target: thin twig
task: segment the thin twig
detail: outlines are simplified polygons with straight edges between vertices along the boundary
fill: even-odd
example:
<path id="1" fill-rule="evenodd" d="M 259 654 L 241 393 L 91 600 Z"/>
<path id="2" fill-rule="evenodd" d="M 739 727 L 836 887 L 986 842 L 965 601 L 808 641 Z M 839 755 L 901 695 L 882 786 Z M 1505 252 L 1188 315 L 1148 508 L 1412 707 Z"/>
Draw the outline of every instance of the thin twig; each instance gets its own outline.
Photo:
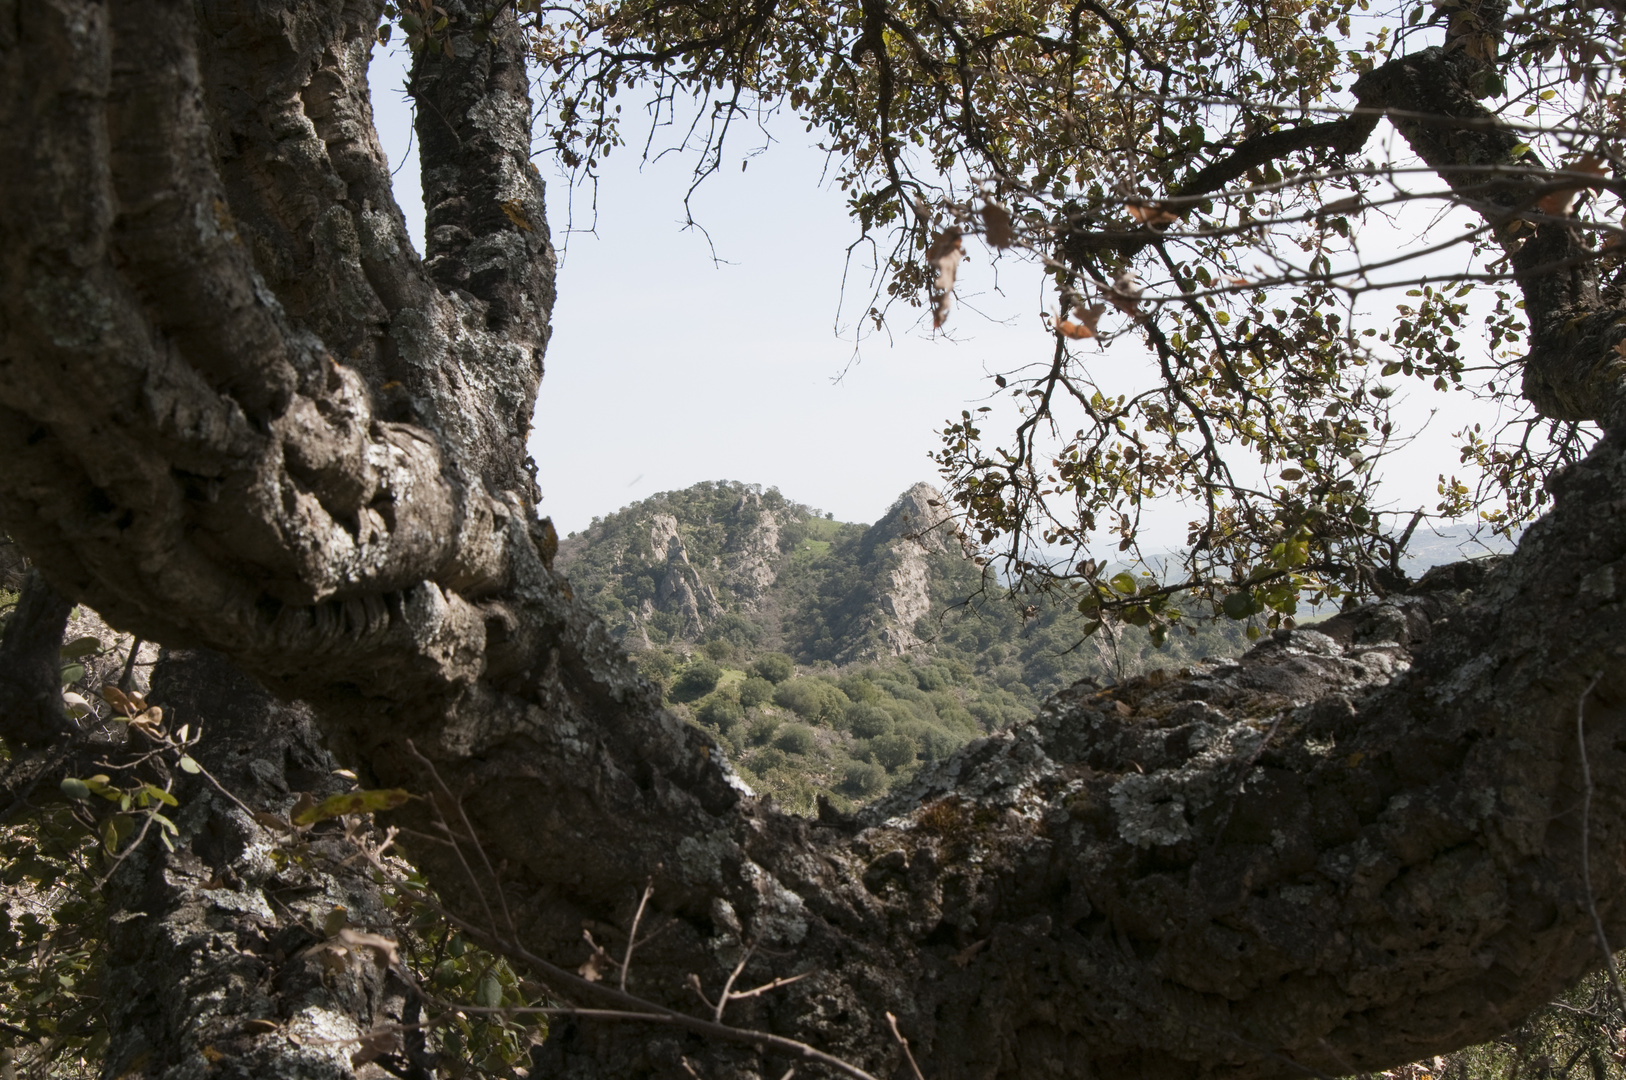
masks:
<path id="1" fill-rule="evenodd" d="M 731 972 L 726 981 L 714 1009 L 714 1019 L 720 1022 L 724 1011 L 731 996 L 732 986 L 754 954 L 755 944 L 749 946 Z"/>
<path id="2" fill-rule="evenodd" d="M 900 1033 L 895 1015 L 889 1011 L 885 1014 L 892 1034 L 901 1048 L 916 1080 L 924 1080 L 924 1077 L 913 1055 L 908 1042 Z"/>
<path id="3" fill-rule="evenodd" d="M 140 648 L 145 644 L 143 640 L 132 635 L 132 641 L 127 658 L 117 685 L 120 690 L 128 692 L 130 688 L 130 683 L 133 676 L 133 669 L 136 663 Z"/>
<path id="4" fill-rule="evenodd" d="M 456 842 L 456 838 L 436 801 L 431 799 L 429 804 L 437 820 L 437 824 L 446 832 L 449 844 L 469 879 L 481 906 L 484 910 L 489 924 L 495 926 L 496 921 L 485 892 L 473 870 L 463 854 L 462 845 Z M 431 762 L 418 751 L 412 740 L 408 739 L 406 743 L 408 749 L 426 768 L 447 800 L 456 801 Z"/>
<path id="5" fill-rule="evenodd" d="M 745 991 L 730 993 L 728 1000 L 735 1001 L 753 998 L 799 981 L 815 973 L 812 969 L 792 976 L 776 978 L 770 982 Z"/>
<path id="6" fill-rule="evenodd" d="M 646 883 L 632 921 L 622 962 L 618 985 L 621 990 L 625 991 L 630 966 L 637 940 L 638 929 L 646 906 L 652 892 L 653 882 L 651 877 Z"/>
<path id="7" fill-rule="evenodd" d="M 1579 754 L 1584 788 L 1581 815 L 1581 861 L 1585 901 L 1610 980 L 1622 1010 L 1626 1014 L 1626 997 L 1595 901 L 1591 879 L 1589 849 L 1590 807 L 1593 791 L 1585 740 L 1585 703 L 1603 676 L 1601 669 L 1590 681 L 1580 696 L 1577 706 L 1576 721 Z"/>

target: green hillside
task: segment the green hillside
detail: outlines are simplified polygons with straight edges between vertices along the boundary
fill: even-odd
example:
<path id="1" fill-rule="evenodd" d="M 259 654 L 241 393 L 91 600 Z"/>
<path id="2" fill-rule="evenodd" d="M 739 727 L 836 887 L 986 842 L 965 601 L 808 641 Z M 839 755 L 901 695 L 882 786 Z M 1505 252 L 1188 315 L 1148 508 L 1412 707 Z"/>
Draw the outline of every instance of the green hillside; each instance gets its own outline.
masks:
<path id="1" fill-rule="evenodd" d="M 722 481 L 656 496 L 601 519 L 562 542 L 558 561 L 580 596 L 602 615 L 675 710 L 713 731 L 748 784 L 798 811 L 812 812 L 821 793 L 842 809 L 875 797 L 968 741 L 1027 719 L 1047 695 L 1084 677 L 1104 683 L 1157 667 L 1178 667 L 1206 656 L 1235 656 L 1246 644 L 1239 625 L 1195 625 L 1196 633 L 1175 633 L 1160 651 L 1134 626 L 1085 640 L 1083 618 L 1070 606 L 1041 598 L 1012 598 L 966 554 L 939 511 L 937 494 L 925 484 L 909 489 L 875 525 L 835 522 L 771 489 Z"/>

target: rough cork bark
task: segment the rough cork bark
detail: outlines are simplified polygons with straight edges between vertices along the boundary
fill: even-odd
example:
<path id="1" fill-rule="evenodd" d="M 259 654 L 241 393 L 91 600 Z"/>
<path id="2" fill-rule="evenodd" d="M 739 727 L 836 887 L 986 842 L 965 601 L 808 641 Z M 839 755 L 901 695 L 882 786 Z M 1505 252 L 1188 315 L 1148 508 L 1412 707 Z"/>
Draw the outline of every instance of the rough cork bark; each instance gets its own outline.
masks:
<path id="1" fill-rule="evenodd" d="M 476 923 L 500 886 L 525 949 L 570 968 L 586 959 L 582 928 L 615 945 L 647 880 L 659 935 L 639 949 L 629 990 L 698 1014 L 689 976 L 714 993 L 747 945 L 757 949 L 742 981 L 813 971 L 794 985 L 735 1006 L 729 1020 L 802 1039 L 889 1077 L 902 1066 L 883 1014 L 894 1012 L 929 1077 L 1267 1077 L 1369 1070 L 1490 1037 L 1597 962 L 1581 879 L 1577 707 L 1587 685 L 1586 746 L 1597 785 L 1589 836 L 1600 915 L 1622 934 L 1626 665 L 1626 458 L 1616 437 L 1554 482 L 1557 506 L 1503 565 L 1439 574 L 1405 597 L 1269 641 L 1236 665 L 1057 696 L 1029 726 L 979 742 L 858 820 L 791 818 L 742 792 L 713 744 L 669 715 L 551 568 L 552 528 L 538 522 L 523 446 L 545 348 L 554 269 L 529 145 L 521 44 L 508 29 L 416 65 L 430 248 L 421 262 L 408 244 L 368 115 L 364 68 L 378 5 L 307 0 L 4 0 L 0 18 L 0 520 L 62 594 L 151 641 L 217 650 L 282 697 L 307 701 L 329 748 L 373 783 L 430 791 L 418 751 L 461 796 L 499 880 L 470 879 L 460 858 L 432 844 L 412 852 L 438 890 Z M 1607 350 L 1620 335 L 1587 269 L 1542 274 L 1538 251 L 1577 243 L 1561 226 L 1543 226 L 1523 265 L 1535 345 L 1526 372 L 1531 399 L 1554 414 L 1615 422 L 1620 381 Z M 253 937 L 178 858 L 154 861 L 118 901 L 184 933 L 120 928 L 113 945 L 128 970 L 190 933 L 239 945 L 215 967 L 192 958 L 184 988 L 201 1001 L 216 977 L 252 1011 L 270 994 Z M 741 1045 L 584 1020 L 557 1023 L 538 1067 L 563 1077 L 780 1077 L 789 1063 Z M 1459 59 L 1425 51 L 1363 79 L 1362 101 L 1406 116 L 1420 95 L 1452 116 L 1476 117 Z M 121 1022 L 109 1067 L 158 1071 L 188 1060 L 200 1037 L 139 1002 Z M 1478 135 L 1399 127 L 1439 169 L 1489 152 Z M 268 1038 L 231 1048 L 216 1070 L 275 1072 L 300 1048 Z M 225 814 L 221 846 L 192 851 L 210 868 L 243 843 Z M 348 1023 L 390 1014 L 385 991 L 367 988 Z"/>

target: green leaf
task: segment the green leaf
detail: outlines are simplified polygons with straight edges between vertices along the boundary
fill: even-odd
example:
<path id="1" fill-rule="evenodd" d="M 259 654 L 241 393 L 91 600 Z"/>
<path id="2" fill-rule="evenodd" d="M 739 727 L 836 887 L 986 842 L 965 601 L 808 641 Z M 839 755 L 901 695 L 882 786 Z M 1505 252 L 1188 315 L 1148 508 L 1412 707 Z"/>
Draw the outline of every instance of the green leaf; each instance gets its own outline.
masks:
<path id="1" fill-rule="evenodd" d="M 179 805 L 178 800 L 172 794 L 151 784 L 144 784 L 142 794 L 167 806 L 175 807 Z"/>
<path id="2" fill-rule="evenodd" d="M 1249 592 L 1235 592 L 1226 596 L 1222 602 L 1222 607 L 1226 616 L 1234 620 L 1240 620 L 1245 618 L 1253 612 L 1253 598 Z"/>
<path id="3" fill-rule="evenodd" d="M 64 686 L 82 680 L 86 672 L 84 666 L 78 663 L 73 663 L 64 666 L 61 670 L 61 681 Z"/>
<path id="4" fill-rule="evenodd" d="M 80 801 L 88 800 L 91 796 L 91 791 L 84 781 L 73 777 L 67 777 L 60 782 L 59 787 L 63 794 L 69 798 Z"/>
<path id="5" fill-rule="evenodd" d="M 196 775 L 201 772 L 201 766 L 189 755 L 184 755 L 179 759 L 178 764 L 181 770 L 189 774 Z"/>
<path id="6" fill-rule="evenodd" d="M 1126 572 L 1120 572 L 1108 581 L 1114 590 L 1123 595 L 1133 595 L 1136 591 L 1136 582 L 1134 577 Z"/>
<path id="7" fill-rule="evenodd" d="M 486 1008 L 496 1008 L 500 1006 L 502 1001 L 502 992 L 500 983 L 494 975 L 488 973 L 479 983 L 476 994 L 476 1004 Z"/>
<path id="8" fill-rule="evenodd" d="M 98 652 L 102 647 L 99 639 L 93 636 L 85 636 L 75 639 L 62 646 L 60 650 L 60 656 L 65 659 L 78 659 Z"/>
<path id="9" fill-rule="evenodd" d="M 294 825 L 305 826 L 338 816 L 395 809 L 403 805 L 413 797 L 410 793 L 402 789 L 378 789 L 347 793 L 331 796 L 297 814 L 293 819 Z"/>

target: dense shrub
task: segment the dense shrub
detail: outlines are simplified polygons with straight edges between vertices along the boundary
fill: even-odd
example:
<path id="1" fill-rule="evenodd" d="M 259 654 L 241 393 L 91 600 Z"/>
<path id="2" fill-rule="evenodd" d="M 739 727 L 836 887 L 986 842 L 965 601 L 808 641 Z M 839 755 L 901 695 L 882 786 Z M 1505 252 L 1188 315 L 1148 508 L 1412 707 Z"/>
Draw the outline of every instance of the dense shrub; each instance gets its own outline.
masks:
<path id="1" fill-rule="evenodd" d="M 945 727 L 926 725 L 918 737 L 921 743 L 923 756 L 929 761 L 937 761 L 949 757 L 967 741 L 964 736 Z"/>
<path id="2" fill-rule="evenodd" d="M 884 789 L 886 782 L 886 771 L 879 765 L 867 762 L 853 762 L 847 766 L 842 784 L 843 788 L 857 796 L 869 796 L 877 793 Z"/>
<path id="3" fill-rule="evenodd" d="M 697 716 L 704 723 L 726 732 L 743 720 L 744 712 L 742 704 L 729 695 L 717 694 L 705 700 L 698 711 Z"/>
<path id="4" fill-rule="evenodd" d="M 869 677 L 867 673 L 848 673 L 839 679 L 837 685 L 849 699 L 855 702 L 874 703 L 879 702 L 884 695 Z"/>
<path id="5" fill-rule="evenodd" d="M 805 755 L 815 748 L 816 740 L 813 730 L 804 724 L 791 723 L 781 726 L 773 741 L 773 745 L 789 754 Z"/>
<path id="6" fill-rule="evenodd" d="M 918 744 L 913 736 L 900 731 L 878 736 L 870 741 L 870 751 L 876 762 L 889 772 L 915 761 L 919 750 Z"/>
<path id="7" fill-rule="evenodd" d="M 741 683 L 739 689 L 739 697 L 741 705 L 748 707 L 756 706 L 772 701 L 774 694 L 774 685 L 766 679 L 759 676 L 751 676 Z"/>
<path id="8" fill-rule="evenodd" d="M 775 684 L 784 682 L 794 676 L 795 666 L 793 660 L 787 655 L 780 653 L 769 653 L 759 658 L 752 666 L 753 673 Z"/>
<path id="9" fill-rule="evenodd" d="M 798 678 L 780 684 L 775 692 L 774 699 L 775 703 L 796 713 L 804 719 L 815 722 L 830 724 L 843 714 L 849 704 L 847 697 L 833 684 L 820 679 L 808 678 Z"/>
<path id="10" fill-rule="evenodd" d="M 751 723 L 748 730 L 748 739 L 752 744 L 761 745 L 770 741 L 779 727 L 781 722 L 777 717 L 768 716 L 758 718 Z"/>
<path id="11" fill-rule="evenodd" d="M 716 686 L 722 675 L 722 668 L 709 660 L 697 660 L 690 664 L 678 677 L 672 688 L 671 695 L 674 700 L 686 702 L 695 700 L 711 692 Z"/>
<path id="12" fill-rule="evenodd" d="M 886 709 L 870 704 L 856 704 L 848 707 L 845 713 L 845 724 L 856 738 L 871 739 L 890 732 L 896 724 Z"/>
<path id="13" fill-rule="evenodd" d="M 754 754 L 750 760 L 751 767 L 761 772 L 785 766 L 787 762 L 786 755 L 780 750 L 774 747 L 767 747 Z"/>

